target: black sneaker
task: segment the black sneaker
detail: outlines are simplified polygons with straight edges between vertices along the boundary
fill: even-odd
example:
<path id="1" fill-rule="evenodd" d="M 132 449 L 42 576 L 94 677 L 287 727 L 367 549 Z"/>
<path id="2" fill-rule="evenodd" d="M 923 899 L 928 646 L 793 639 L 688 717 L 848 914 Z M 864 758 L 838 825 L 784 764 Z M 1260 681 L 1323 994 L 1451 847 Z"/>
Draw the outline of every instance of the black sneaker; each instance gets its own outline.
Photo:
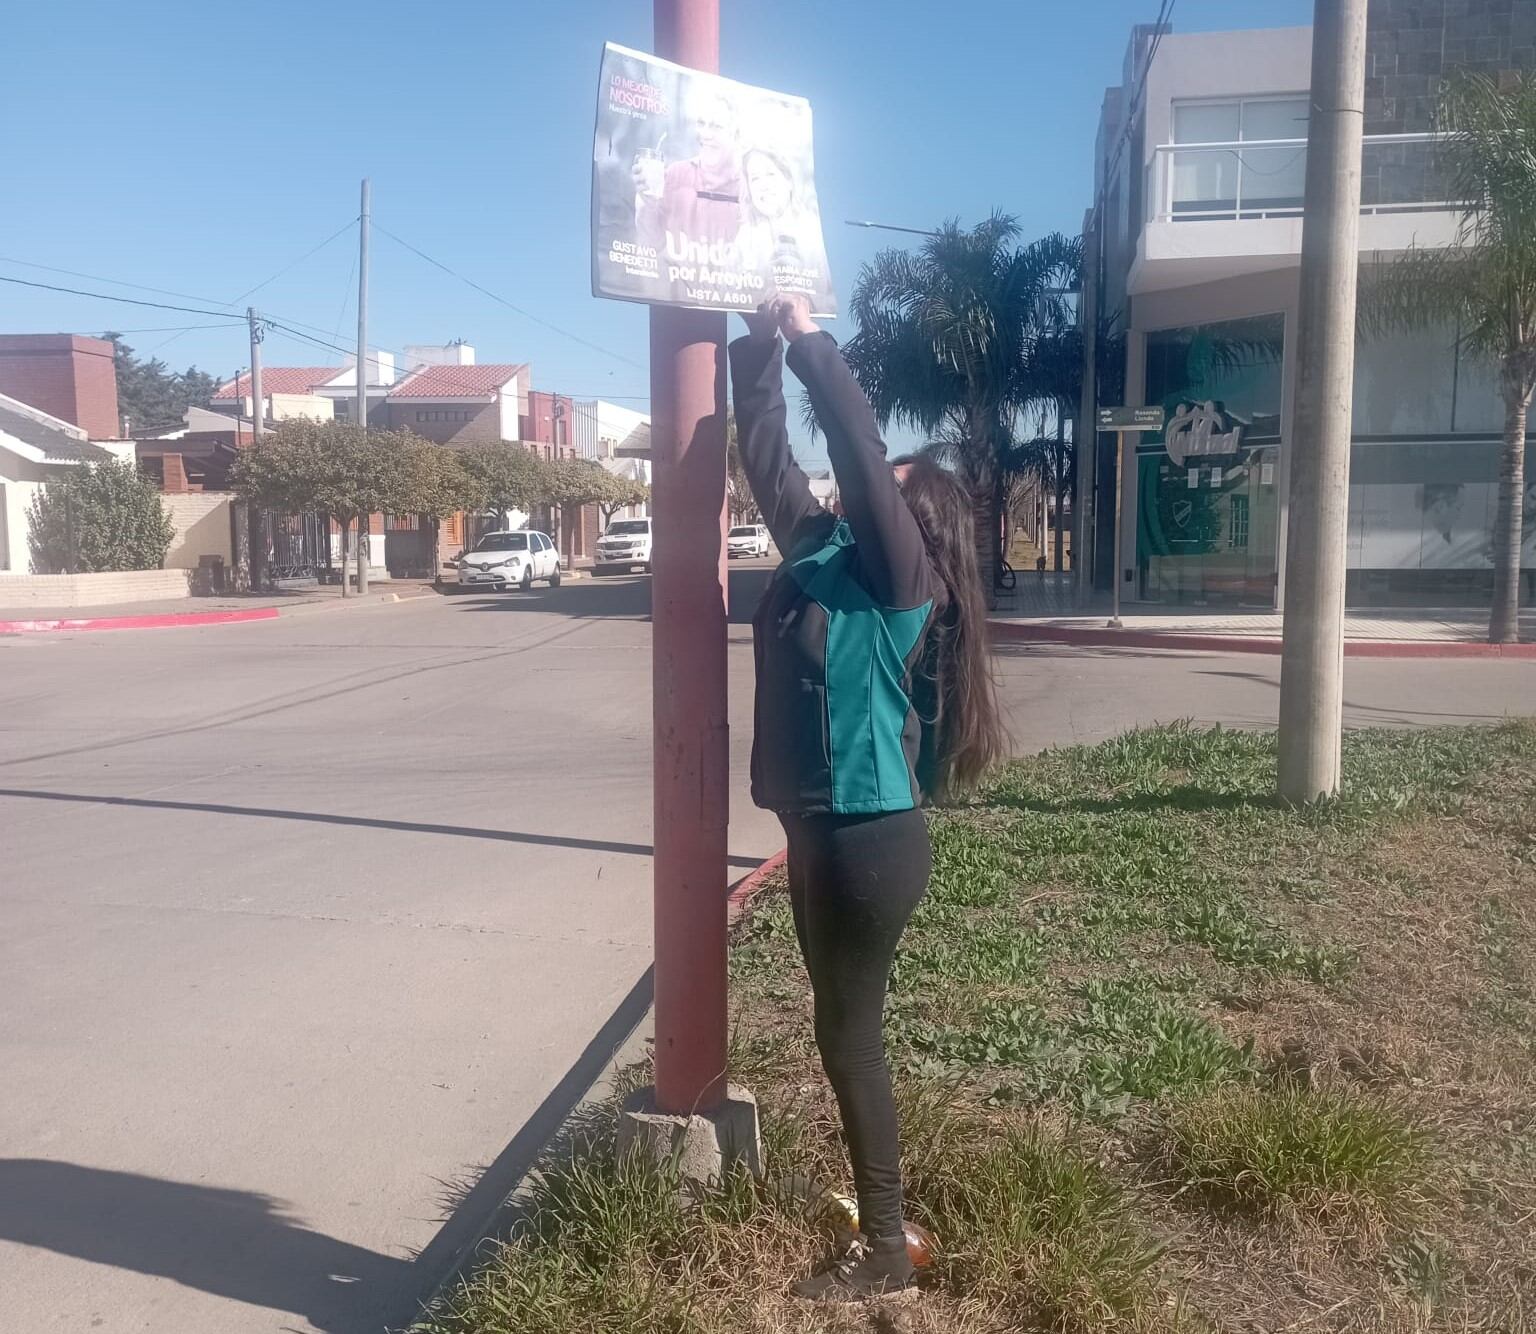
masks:
<path id="1" fill-rule="evenodd" d="M 866 1243 L 856 1243 L 848 1257 L 818 1275 L 795 1284 L 791 1290 L 795 1297 L 809 1301 L 841 1303 L 856 1303 L 896 1294 L 912 1288 L 915 1281 L 915 1271 L 906 1249 L 905 1236 L 892 1239 L 876 1239 Z"/>

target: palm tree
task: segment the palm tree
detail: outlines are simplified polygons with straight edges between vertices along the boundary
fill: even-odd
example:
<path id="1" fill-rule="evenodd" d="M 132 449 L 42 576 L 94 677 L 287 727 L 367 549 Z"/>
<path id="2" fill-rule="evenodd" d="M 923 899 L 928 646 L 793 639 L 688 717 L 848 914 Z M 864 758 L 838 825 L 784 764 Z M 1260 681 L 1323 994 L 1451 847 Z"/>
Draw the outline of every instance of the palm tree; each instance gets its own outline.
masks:
<path id="1" fill-rule="evenodd" d="M 1365 328 L 1407 330 L 1457 327 L 1460 345 L 1499 362 L 1505 421 L 1494 537 L 1494 588 L 1489 640 L 1498 644 L 1518 641 L 1527 413 L 1536 383 L 1536 80 L 1521 76 L 1503 85 L 1483 75 L 1461 75 L 1450 81 L 1442 92 L 1441 119 L 1449 137 L 1440 146 L 1451 198 L 1464 201 L 1455 245 L 1439 250 L 1410 249 L 1374 273 L 1361 307 Z"/>
<path id="2" fill-rule="evenodd" d="M 997 213 L 970 231 L 949 220 L 916 251 L 884 250 L 859 274 L 850 308 L 859 329 L 844 351 L 883 428 L 895 422 L 932 435 L 950 427 L 946 450 L 974 498 L 978 515 L 977 544 L 990 595 L 999 566 L 1007 478 L 999 457 L 1013 444 L 1019 418 L 1040 395 L 1036 355 L 1048 337 L 1071 323 L 1066 294 L 1077 286 L 1081 255 L 1080 240 L 1055 234 L 1018 248 L 1019 227 L 1011 217 Z"/>

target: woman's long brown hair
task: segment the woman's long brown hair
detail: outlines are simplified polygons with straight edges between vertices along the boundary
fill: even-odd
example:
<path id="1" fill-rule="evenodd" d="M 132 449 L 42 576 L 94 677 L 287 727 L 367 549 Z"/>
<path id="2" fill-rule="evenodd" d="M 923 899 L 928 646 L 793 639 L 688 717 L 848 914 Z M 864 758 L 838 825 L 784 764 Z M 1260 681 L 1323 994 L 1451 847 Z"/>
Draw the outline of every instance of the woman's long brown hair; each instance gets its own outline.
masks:
<path id="1" fill-rule="evenodd" d="M 916 703 L 925 724 L 924 755 L 919 767 L 924 787 L 938 800 L 950 800 L 975 787 L 1006 750 L 991 664 L 984 602 L 976 552 L 974 508 L 960 481 L 926 455 L 914 455 L 897 461 L 909 469 L 902 485 L 903 498 L 917 522 L 942 591 L 915 675 Z"/>

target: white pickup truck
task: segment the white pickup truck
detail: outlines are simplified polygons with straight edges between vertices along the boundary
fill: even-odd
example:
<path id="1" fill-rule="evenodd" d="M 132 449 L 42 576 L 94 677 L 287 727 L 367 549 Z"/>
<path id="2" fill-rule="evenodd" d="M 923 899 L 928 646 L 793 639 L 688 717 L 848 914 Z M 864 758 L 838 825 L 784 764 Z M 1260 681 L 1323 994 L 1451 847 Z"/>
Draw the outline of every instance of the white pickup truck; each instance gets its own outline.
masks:
<path id="1" fill-rule="evenodd" d="M 599 576 L 616 572 L 627 572 L 639 565 L 649 574 L 652 560 L 652 518 L 637 518 L 617 519 L 610 523 L 597 542 L 593 573 Z"/>

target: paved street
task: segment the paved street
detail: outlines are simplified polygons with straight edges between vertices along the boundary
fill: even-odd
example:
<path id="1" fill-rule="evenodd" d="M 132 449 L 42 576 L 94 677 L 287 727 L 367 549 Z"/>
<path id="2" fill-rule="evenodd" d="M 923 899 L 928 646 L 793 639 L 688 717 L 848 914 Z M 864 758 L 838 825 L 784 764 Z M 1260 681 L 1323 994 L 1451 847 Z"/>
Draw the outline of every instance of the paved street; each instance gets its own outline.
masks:
<path id="1" fill-rule="evenodd" d="M 629 576 L 498 598 L 476 595 L 342 609 L 235 627 L 0 638 L 0 979 L 0 1328 L 35 1334 L 369 1332 L 405 1318 L 547 1129 L 540 1106 L 600 1063 L 643 1004 L 650 938 L 649 580 Z M 1019 748 L 1106 737 L 1137 723 L 1184 717 L 1254 726 L 1274 723 L 1279 663 L 1270 659 L 1011 645 L 998 658 L 1010 720 Z M 1349 662 L 1347 688 L 1351 723 L 1408 724 L 1536 712 L 1536 662 Z M 778 847 L 777 828 L 744 794 L 750 731 L 750 610 L 767 570 L 732 567 L 733 876 Z"/>

